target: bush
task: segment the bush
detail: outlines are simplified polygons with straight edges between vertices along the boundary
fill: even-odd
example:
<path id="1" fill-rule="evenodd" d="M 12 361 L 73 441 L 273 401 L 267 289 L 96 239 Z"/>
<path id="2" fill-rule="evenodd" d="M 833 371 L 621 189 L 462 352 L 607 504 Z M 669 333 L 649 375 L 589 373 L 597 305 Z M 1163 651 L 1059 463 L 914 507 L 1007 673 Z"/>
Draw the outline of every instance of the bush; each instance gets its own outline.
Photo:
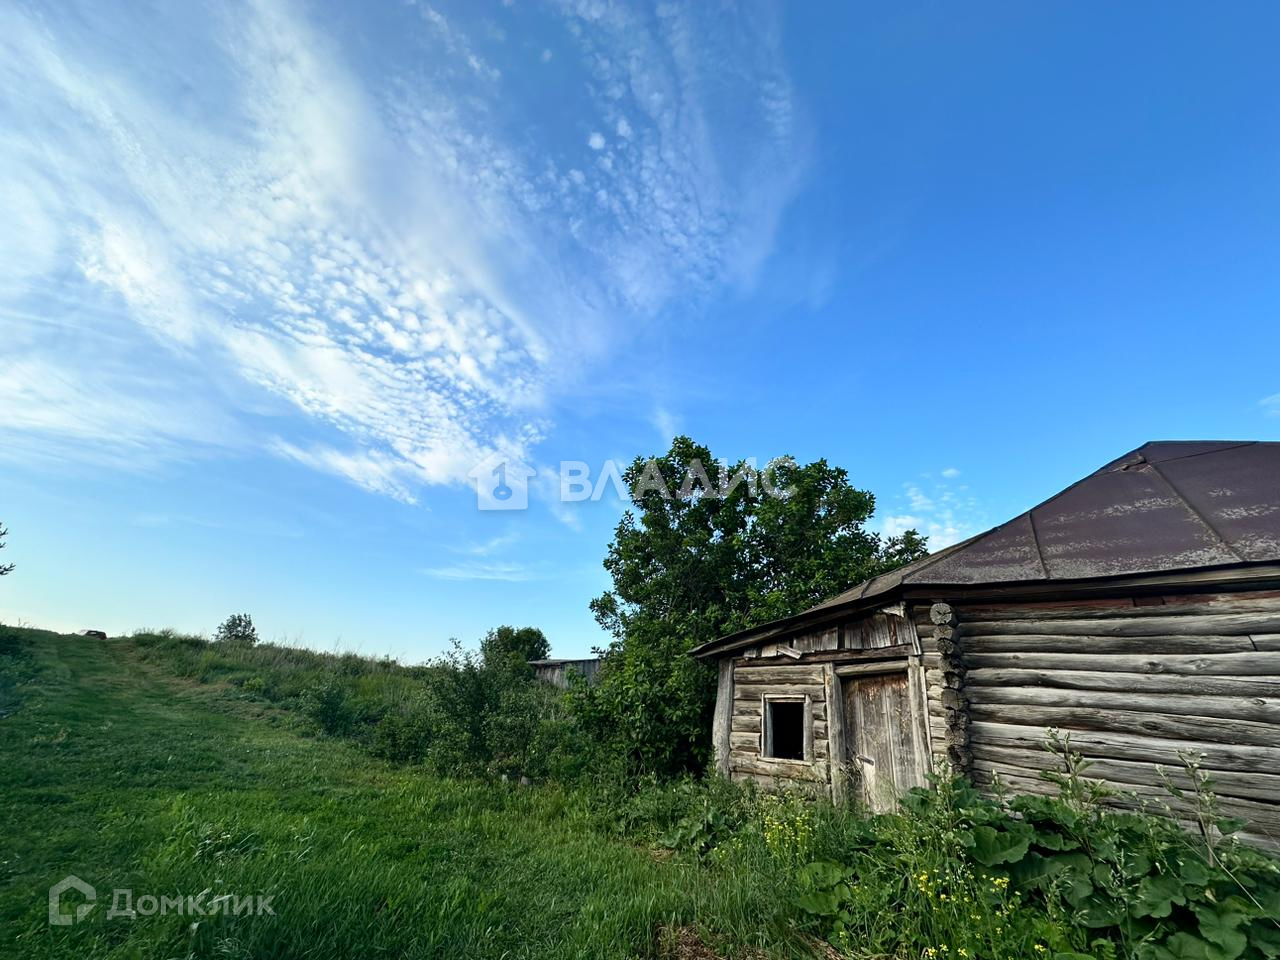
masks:
<path id="1" fill-rule="evenodd" d="M 260 675 L 251 675 L 245 679 L 241 686 L 242 690 L 248 693 L 256 695 L 265 695 L 267 691 L 268 687 L 267 681 Z"/>
<path id="2" fill-rule="evenodd" d="M 215 636 L 215 642 L 222 644 L 250 646 L 255 645 L 258 641 L 258 635 L 250 614 L 232 614 L 218 627 Z"/>
<path id="3" fill-rule="evenodd" d="M 1260 960 L 1280 956 L 1280 863 L 1234 841 L 1208 846 L 1167 817 L 1114 811 L 1098 805 L 1099 791 L 1078 777 L 1085 765 L 1077 761 L 1072 773 L 1060 781 L 1060 796 L 1018 796 L 1002 807 L 959 779 L 932 790 L 914 789 L 902 801 L 908 815 L 877 818 L 855 841 L 798 871 L 799 904 L 829 940 L 846 952 L 926 957 L 1041 956 L 1055 960 L 1125 956 L 1148 960 Z"/>
<path id="4" fill-rule="evenodd" d="M 330 677 L 317 686 L 306 691 L 302 698 L 304 712 L 327 734 L 333 736 L 346 736 L 351 734 L 355 723 L 355 714 L 343 684 L 335 677 Z"/>

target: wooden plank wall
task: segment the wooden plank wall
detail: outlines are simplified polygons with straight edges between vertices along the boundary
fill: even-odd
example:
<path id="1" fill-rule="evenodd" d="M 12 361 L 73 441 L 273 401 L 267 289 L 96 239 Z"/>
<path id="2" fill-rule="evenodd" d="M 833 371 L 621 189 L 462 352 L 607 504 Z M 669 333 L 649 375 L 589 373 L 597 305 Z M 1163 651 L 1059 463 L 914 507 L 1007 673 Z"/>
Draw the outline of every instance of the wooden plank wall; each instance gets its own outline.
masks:
<path id="1" fill-rule="evenodd" d="M 595 685 L 599 673 L 601 661 L 597 658 L 570 660 L 553 663 L 534 664 L 534 669 L 536 678 L 562 689 L 569 689 L 569 675 L 571 671 L 580 674 L 590 684 Z"/>
<path id="2" fill-rule="evenodd" d="M 731 733 L 734 702 L 734 670 L 732 658 L 723 658 L 717 664 L 718 672 L 717 695 L 713 719 L 713 747 L 717 772 L 722 776 L 731 777 Z"/>
<path id="3" fill-rule="evenodd" d="M 826 668 L 824 663 L 797 663 L 761 666 L 738 663 L 733 672 L 733 708 L 730 732 L 729 764 L 731 775 L 737 779 L 751 779 L 770 786 L 776 780 L 803 787 L 818 787 L 815 792 L 826 793 L 830 782 Z M 766 696 L 809 697 L 812 732 L 813 763 L 760 757 L 763 701 Z"/>
<path id="4" fill-rule="evenodd" d="M 1181 787 L 1190 786 L 1177 754 L 1190 749 L 1204 754 L 1203 767 L 1213 776 L 1222 814 L 1247 819 L 1249 839 L 1271 846 L 1280 845 L 1280 591 L 1043 604 L 1014 604 L 956 607 L 964 667 L 958 691 L 969 707 L 968 743 L 975 782 L 989 786 L 996 773 L 1009 791 L 1043 793 L 1057 789 L 1037 774 L 1054 760 L 1042 747 L 1047 727 L 1070 733 L 1073 748 L 1096 763 L 1088 774 L 1180 813 L 1186 810 L 1163 788 L 1159 766 Z M 926 626 L 920 624 L 929 674 L 931 732 L 945 736 L 943 658 Z"/>
<path id="5" fill-rule="evenodd" d="M 724 699 L 718 699 L 716 735 L 718 767 L 736 779 L 753 779 L 765 785 L 799 786 L 844 799 L 845 778 L 839 774 L 845 753 L 840 684 L 834 669 L 845 651 L 850 659 L 881 649 L 890 657 L 902 656 L 904 664 L 910 662 L 913 703 L 923 710 L 924 686 L 915 631 L 898 610 L 893 613 L 876 612 L 846 622 L 750 647 L 739 652 L 730 677 L 721 674 L 718 697 L 732 697 L 732 711 L 724 709 Z M 811 703 L 813 763 L 766 759 L 759 755 L 763 697 L 767 695 L 809 696 Z M 729 728 L 726 747 L 718 734 L 722 716 Z"/>

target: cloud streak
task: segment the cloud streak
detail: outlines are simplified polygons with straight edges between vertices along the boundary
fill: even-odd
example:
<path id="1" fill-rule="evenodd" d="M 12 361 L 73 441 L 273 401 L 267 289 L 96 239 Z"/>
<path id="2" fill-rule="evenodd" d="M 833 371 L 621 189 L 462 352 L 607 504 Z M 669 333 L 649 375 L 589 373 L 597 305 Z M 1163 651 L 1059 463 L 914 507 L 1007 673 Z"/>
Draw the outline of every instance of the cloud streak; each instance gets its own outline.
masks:
<path id="1" fill-rule="evenodd" d="M 369 30 L 388 36 L 385 63 L 316 27 L 336 14 L 273 0 L 210 10 L 182 6 L 159 13 L 95 7 L 0 12 L 0 105 L 13 120 L 0 138 L 0 213 L 23 237 L 0 242 L 9 269 L 0 291 L 0 315 L 11 328 L 0 437 L 10 452 L 40 450 L 59 457 L 162 459 L 249 448 L 335 475 L 374 493 L 413 504 L 424 486 L 464 482 L 469 467 L 497 448 L 528 459 L 578 377 L 676 300 L 752 282 L 803 170 L 803 150 L 771 10 L 751 5 L 727 32 L 698 12 L 643 13 L 621 6 L 564 4 L 541 25 L 562 39 L 553 60 L 539 43 L 523 63 L 507 32 L 422 3 L 379 13 Z M 547 105 L 567 98 L 582 114 L 571 130 L 519 131 L 521 71 L 560 71 L 559 86 L 541 91 Z M 719 122 L 731 96 L 746 103 L 746 130 Z"/>

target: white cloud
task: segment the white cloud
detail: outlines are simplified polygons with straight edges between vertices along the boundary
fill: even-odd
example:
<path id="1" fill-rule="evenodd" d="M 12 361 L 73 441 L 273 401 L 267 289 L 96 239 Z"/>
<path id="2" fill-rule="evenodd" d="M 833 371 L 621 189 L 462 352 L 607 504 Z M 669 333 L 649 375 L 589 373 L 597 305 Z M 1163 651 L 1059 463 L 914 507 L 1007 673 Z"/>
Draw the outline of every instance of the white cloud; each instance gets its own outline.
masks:
<path id="1" fill-rule="evenodd" d="M 942 480 L 931 480 L 926 476 L 903 485 L 903 493 L 888 504 L 884 516 L 873 522 L 873 527 L 886 536 L 897 536 L 911 528 L 928 537 L 928 549 L 935 551 L 968 538 L 986 527 L 986 519 L 979 503 L 969 492 L 967 487 L 951 483 L 960 473 L 949 468 L 941 472 Z"/>
<path id="2" fill-rule="evenodd" d="M 881 523 L 881 530 L 886 536 L 893 537 L 898 536 L 911 529 L 919 529 L 923 524 L 921 518 L 908 514 L 894 516 L 886 516 Z"/>
<path id="3" fill-rule="evenodd" d="M 443 41 L 447 50 L 477 76 L 493 83 L 501 79 L 501 71 L 489 64 L 474 51 L 468 37 L 453 26 L 445 15 L 427 4 L 417 4 L 423 19 L 432 26 Z"/>
<path id="4" fill-rule="evenodd" d="M 545 504 L 552 516 L 559 522 L 574 532 L 581 532 L 583 528 L 583 512 L 581 504 L 566 502 L 562 499 L 561 478 L 559 465 L 537 466 L 537 474 L 530 479 L 530 500 Z M 591 477 L 593 484 L 597 478 Z"/>
<path id="5" fill-rule="evenodd" d="M 11 297 L 23 292 L 26 284 L 51 270 L 54 265 L 60 243 L 59 231 L 55 219 L 44 208 L 43 201 L 49 194 L 48 182 L 35 168 L 27 167 L 23 169 L 10 168 L 0 180 L 0 222 L 6 226 L 0 232 L 0 261 L 5 267 L 0 273 L 0 297 Z"/>
<path id="6" fill-rule="evenodd" d="M 953 479 L 959 477 L 961 473 L 959 469 L 952 467 L 946 467 L 941 472 L 941 476 L 948 479 Z"/>
<path id="7" fill-rule="evenodd" d="M 436 579 L 451 581 L 498 581 L 519 582 L 542 578 L 537 572 L 521 564 L 488 562 L 472 562 L 456 565 L 426 568 L 420 571 L 423 575 Z"/>
<path id="8" fill-rule="evenodd" d="M 65 325 L 0 307 L 5 333 L 3 374 L 0 378 L 0 460 L 29 465 L 36 461 L 63 465 L 87 460 L 125 470 L 148 469 L 159 462 L 232 450 L 238 444 L 235 420 L 224 409 L 225 399 L 200 380 L 189 359 L 174 355 L 165 369 L 139 370 L 133 357 L 145 345 L 132 330 L 115 327 L 86 308 L 74 325 Z"/>
<path id="9" fill-rule="evenodd" d="M 1262 400 L 1261 405 L 1267 414 L 1273 416 L 1280 416 L 1280 392 Z"/>
<path id="10" fill-rule="evenodd" d="M 912 509 L 917 512 L 925 512 L 934 509 L 935 505 L 932 499 L 923 493 L 919 486 L 912 484 L 907 484 L 905 487 L 907 498 L 910 503 Z"/>
<path id="11" fill-rule="evenodd" d="M 407 504 L 415 504 L 417 500 L 405 484 L 409 471 L 403 462 L 375 450 L 340 451 L 329 447 L 317 446 L 305 449 L 279 439 L 273 446 L 275 452 L 281 456 L 316 470 L 344 478 L 370 492 L 387 496 Z"/>
<path id="12" fill-rule="evenodd" d="M 1 240 L 0 317 L 6 318 L 13 371 L 0 386 L 2 446 L 70 457 L 187 456 L 229 448 L 261 449 L 408 503 L 423 484 L 462 483 L 470 466 L 501 446 L 525 458 L 544 433 L 552 400 L 674 296 L 695 297 L 716 283 L 746 282 L 771 244 L 773 226 L 802 166 L 775 24 L 755 11 L 756 32 L 728 36 L 693 14 L 666 11 L 654 23 L 621 9 L 563 9 L 589 89 L 587 129 L 614 130 L 623 144 L 614 152 L 598 131 L 588 141 L 601 163 L 581 167 L 581 147 L 506 136 L 507 78 L 477 36 L 427 3 L 397 12 L 415 56 L 371 69 L 340 36 L 323 34 L 285 0 L 251 0 L 210 15 L 189 6 L 121 13 L 86 4 L 76 14 L 0 10 L 0 108 L 8 118 L 0 140 L 0 216 L 12 227 Z M 757 108 L 763 130 L 745 134 L 719 123 L 726 89 L 740 90 Z M 60 331 L 73 324 L 84 349 L 68 350 Z M 104 36 L 137 38 L 138 47 L 105 44 Z"/>

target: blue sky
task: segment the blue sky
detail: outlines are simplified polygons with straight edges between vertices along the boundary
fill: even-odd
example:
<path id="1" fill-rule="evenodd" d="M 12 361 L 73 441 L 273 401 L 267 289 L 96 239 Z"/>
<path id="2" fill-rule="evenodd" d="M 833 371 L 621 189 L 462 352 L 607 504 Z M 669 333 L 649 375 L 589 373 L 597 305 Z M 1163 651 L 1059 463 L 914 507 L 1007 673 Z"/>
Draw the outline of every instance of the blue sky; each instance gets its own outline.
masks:
<path id="1" fill-rule="evenodd" d="M 543 626 L 558 654 L 575 656 L 604 641 L 586 606 L 608 584 L 600 562 L 622 502 L 558 503 L 558 464 L 659 453 L 679 430 L 727 458 L 828 457 L 878 496 L 877 530 L 918 526 L 937 547 L 999 523 L 1147 439 L 1280 439 L 1280 59 L 1280 9 L 1271 4 L 936 3 L 840 4 L 403 3 L 25 4 L 0 7 L 0 513 L 18 571 L 0 582 L 0 617 L 68 629 L 161 626 L 208 632 L 229 612 L 250 611 L 265 637 L 421 659 L 501 623 Z M 479 511 L 466 472 L 497 449 L 537 468 L 528 511 Z"/>

